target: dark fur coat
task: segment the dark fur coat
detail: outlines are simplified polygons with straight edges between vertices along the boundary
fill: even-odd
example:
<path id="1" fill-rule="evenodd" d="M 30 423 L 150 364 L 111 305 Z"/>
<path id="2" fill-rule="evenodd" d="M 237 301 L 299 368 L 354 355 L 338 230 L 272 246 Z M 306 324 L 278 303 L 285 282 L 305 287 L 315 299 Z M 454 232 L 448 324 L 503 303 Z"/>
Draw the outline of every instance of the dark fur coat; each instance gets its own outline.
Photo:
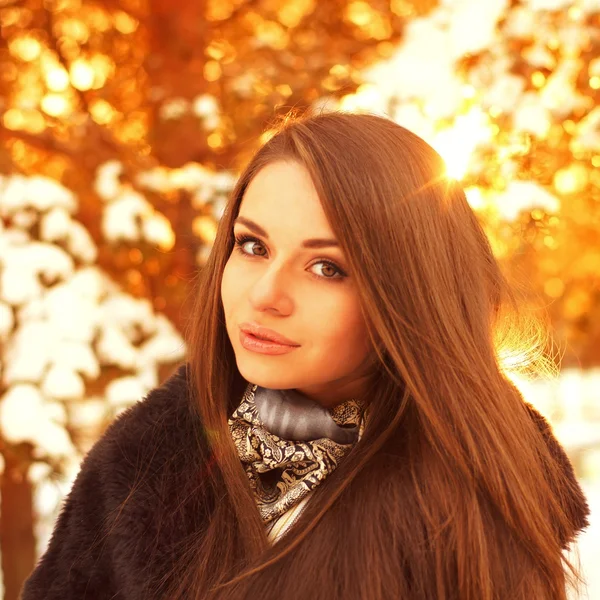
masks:
<path id="1" fill-rule="evenodd" d="M 154 389 L 142 400 L 117 417 L 84 459 L 79 473 L 57 519 L 48 547 L 22 588 L 21 600 L 148 600 L 154 597 L 148 590 L 153 589 L 180 557 L 187 541 L 207 523 L 214 500 L 202 490 L 202 480 L 211 464 L 207 443 L 195 413 L 191 411 L 187 391 L 186 365 L 182 364 L 162 385 Z M 551 448 L 574 484 L 567 508 L 574 526 L 572 540 L 578 531 L 588 525 L 589 509 L 582 491 L 576 481 L 571 464 L 543 417 L 531 408 L 531 413 Z"/>

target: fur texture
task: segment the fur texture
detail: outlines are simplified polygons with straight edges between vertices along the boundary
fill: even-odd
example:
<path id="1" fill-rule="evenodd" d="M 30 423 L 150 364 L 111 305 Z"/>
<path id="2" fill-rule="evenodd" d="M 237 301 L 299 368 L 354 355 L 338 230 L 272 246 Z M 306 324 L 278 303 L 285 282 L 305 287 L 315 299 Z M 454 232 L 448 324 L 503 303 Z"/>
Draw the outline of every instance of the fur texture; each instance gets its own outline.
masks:
<path id="1" fill-rule="evenodd" d="M 119 415 L 85 457 L 78 475 L 57 519 L 48 547 L 22 588 L 21 600 L 145 600 L 157 597 L 148 590 L 156 588 L 169 570 L 183 554 L 188 540 L 195 535 L 200 535 L 214 505 L 214 499 L 206 494 L 201 481 L 212 464 L 206 438 L 197 417 L 190 407 L 187 391 L 186 365 L 182 364 L 162 385 L 153 390 L 141 401 Z M 566 496 L 566 509 L 572 517 L 573 536 L 564 543 L 572 541 L 578 531 L 588 525 L 589 508 L 566 454 L 553 435 L 546 420 L 529 405 L 530 411 L 550 447 L 573 483 L 572 488 Z"/>

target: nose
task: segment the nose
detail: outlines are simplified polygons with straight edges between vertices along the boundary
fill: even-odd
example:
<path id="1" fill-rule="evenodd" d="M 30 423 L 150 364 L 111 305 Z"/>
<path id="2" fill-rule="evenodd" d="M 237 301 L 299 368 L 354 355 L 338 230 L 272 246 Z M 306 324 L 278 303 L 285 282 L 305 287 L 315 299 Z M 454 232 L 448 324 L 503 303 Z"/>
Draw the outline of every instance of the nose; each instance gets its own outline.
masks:
<path id="1" fill-rule="evenodd" d="M 285 312 L 290 301 L 290 283 L 287 278 L 284 268 L 278 266 L 274 261 L 269 269 L 268 267 L 260 276 L 258 276 L 251 289 L 251 300 L 255 308 L 261 309 L 277 307 L 280 311 Z"/>

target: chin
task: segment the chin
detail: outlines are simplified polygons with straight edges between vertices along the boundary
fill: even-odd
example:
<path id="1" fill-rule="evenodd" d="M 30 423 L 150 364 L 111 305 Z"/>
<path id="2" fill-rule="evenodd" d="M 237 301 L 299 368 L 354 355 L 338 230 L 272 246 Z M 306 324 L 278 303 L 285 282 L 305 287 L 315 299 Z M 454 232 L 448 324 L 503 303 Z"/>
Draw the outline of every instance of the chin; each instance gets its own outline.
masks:
<path id="1" fill-rule="evenodd" d="M 264 388 L 273 389 L 291 389 L 297 387 L 297 382 L 296 377 L 292 378 L 281 372 L 281 366 L 266 366 L 263 368 L 252 367 L 241 365 L 238 361 L 238 369 L 242 377 L 248 382 Z"/>

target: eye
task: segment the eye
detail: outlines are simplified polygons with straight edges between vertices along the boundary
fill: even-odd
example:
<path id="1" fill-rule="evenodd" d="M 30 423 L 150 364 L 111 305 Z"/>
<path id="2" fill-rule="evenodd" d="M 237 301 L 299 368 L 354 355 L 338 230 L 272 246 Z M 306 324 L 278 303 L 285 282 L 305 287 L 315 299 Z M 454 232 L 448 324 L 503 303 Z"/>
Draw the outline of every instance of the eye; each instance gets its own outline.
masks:
<path id="1" fill-rule="evenodd" d="M 243 247 L 246 244 L 250 242 L 256 243 L 262 245 L 259 239 L 248 235 L 243 234 L 241 235 L 235 236 L 235 245 L 234 249 L 246 258 L 260 258 L 265 255 L 250 254 L 246 252 Z M 332 280 L 339 279 L 343 279 L 348 276 L 343 270 L 330 260 L 324 259 L 320 259 L 315 261 L 312 266 L 316 264 L 322 264 L 336 272 L 338 276 L 336 277 L 332 277 L 320 275 L 314 275 L 320 279 L 327 279 Z"/>

